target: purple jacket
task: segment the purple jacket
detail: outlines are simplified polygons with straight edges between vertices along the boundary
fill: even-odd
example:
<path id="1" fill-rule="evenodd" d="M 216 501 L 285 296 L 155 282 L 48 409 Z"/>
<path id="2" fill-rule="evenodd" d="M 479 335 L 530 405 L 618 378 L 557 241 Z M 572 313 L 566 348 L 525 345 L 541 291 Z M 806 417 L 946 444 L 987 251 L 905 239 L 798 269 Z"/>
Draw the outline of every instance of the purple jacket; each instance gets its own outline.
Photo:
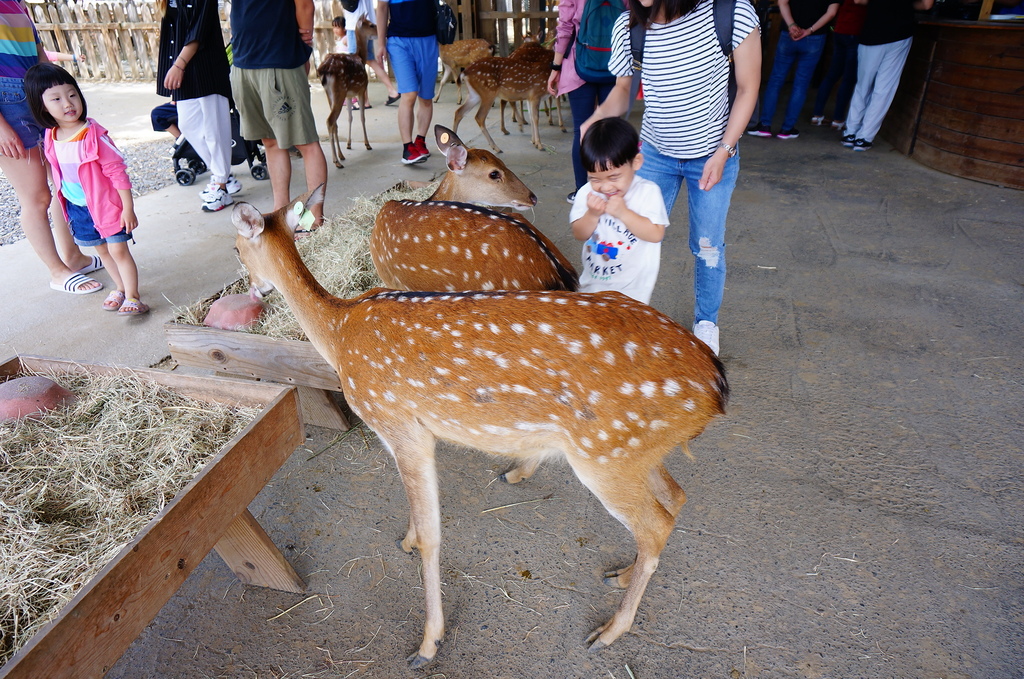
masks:
<path id="1" fill-rule="evenodd" d="M 117 190 L 122 189 L 131 190 L 131 185 L 123 156 L 110 138 L 106 129 L 89 117 L 89 124 L 83 141 L 84 159 L 79 168 L 79 178 L 83 186 L 88 208 L 98 232 L 105 238 L 121 231 L 121 215 L 124 207 Z M 52 168 L 54 182 L 64 215 L 68 217 L 66 200 L 61 190 L 62 176 L 54 148 L 53 128 L 45 130 L 44 153 Z"/>

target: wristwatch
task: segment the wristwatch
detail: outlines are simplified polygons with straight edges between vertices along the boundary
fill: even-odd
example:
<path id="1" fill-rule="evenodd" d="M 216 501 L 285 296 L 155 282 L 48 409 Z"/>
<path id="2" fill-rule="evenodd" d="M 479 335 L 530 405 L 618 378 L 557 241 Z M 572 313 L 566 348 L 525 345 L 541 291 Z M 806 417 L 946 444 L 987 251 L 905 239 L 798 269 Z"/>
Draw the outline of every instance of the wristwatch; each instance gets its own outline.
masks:
<path id="1" fill-rule="evenodd" d="M 737 152 L 737 148 L 728 144 L 722 141 L 718 147 L 723 148 L 727 151 L 729 157 L 732 158 L 736 156 Z"/>

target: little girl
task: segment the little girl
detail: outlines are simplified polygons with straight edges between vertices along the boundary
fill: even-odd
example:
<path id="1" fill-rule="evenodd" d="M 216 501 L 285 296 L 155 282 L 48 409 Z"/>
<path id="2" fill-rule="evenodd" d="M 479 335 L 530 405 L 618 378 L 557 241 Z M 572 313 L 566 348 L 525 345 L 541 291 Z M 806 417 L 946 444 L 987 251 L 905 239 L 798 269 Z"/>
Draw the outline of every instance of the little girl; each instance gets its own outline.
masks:
<path id="1" fill-rule="evenodd" d="M 51 165 L 58 198 L 77 244 L 81 246 L 94 246 L 117 288 L 103 302 L 103 309 L 117 312 L 119 316 L 137 316 L 149 312 L 149 307 L 141 302 L 138 286 L 138 270 L 127 243 L 138 223 L 134 208 L 130 182 L 123 157 L 108 135 L 107 131 L 94 120 L 86 117 L 86 103 L 75 78 L 61 67 L 48 63 L 40 63 L 28 69 L 25 75 L 25 92 L 32 114 L 40 125 L 45 128 L 44 155 Z"/>

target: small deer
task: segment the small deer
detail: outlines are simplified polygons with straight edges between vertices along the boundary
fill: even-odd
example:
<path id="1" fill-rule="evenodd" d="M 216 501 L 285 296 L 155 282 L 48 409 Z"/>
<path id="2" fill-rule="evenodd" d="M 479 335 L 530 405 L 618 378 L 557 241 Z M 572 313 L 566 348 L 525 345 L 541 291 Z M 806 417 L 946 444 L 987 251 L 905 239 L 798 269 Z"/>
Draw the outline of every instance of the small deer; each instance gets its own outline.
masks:
<path id="1" fill-rule="evenodd" d="M 526 61 L 536 61 L 550 65 L 553 54 L 551 50 L 544 48 L 540 41 L 540 35 L 526 35 L 522 44 L 510 54 L 508 58 Z M 552 111 L 557 110 L 557 124 L 562 132 L 566 132 L 561 106 L 561 99 L 545 93 L 541 100 L 554 100 L 543 108 L 547 114 L 549 125 L 555 126 L 554 117 Z M 523 102 L 512 102 L 512 122 L 517 123 L 519 132 L 522 133 L 525 120 L 524 112 L 520 107 Z M 510 134 L 505 125 L 505 114 L 506 100 L 502 99 L 499 106 L 500 114 L 499 118 L 501 131 L 506 135 Z"/>
<path id="2" fill-rule="evenodd" d="M 406 553 L 418 548 L 423 562 L 422 580 L 426 598 L 424 635 L 418 650 L 408 657 L 413 669 L 432 661 L 444 636 L 440 567 L 441 519 L 435 457 L 438 439 L 519 460 L 503 478 L 512 483 L 528 478 L 544 459 L 565 459 L 581 481 L 635 537 L 637 552 L 633 563 L 606 573 L 606 582 L 627 590 L 613 616 L 586 637 L 592 651 L 604 648 L 630 629 L 644 592 L 687 496 L 662 463 L 669 452 L 699 435 L 713 418 L 723 413 L 729 391 L 722 365 L 706 345 L 665 315 L 619 293 L 519 292 L 407 292 L 375 289 L 349 300 L 332 297 L 312 276 L 295 248 L 293 233 L 297 217 L 289 205 L 265 216 L 247 203 L 237 203 L 231 218 L 237 230 L 236 248 L 249 273 L 251 294 L 258 298 L 279 289 L 314 347 L 337 371 L 349 406 L 377 435 L 396 461 L 410 506 L 410 522 L 401 546 Z M 298 200 L 315 205 L 323 201 L 322 186 Z"/>
<path id="3" fill-rule="evenodd" d="M 468 95 L 466 101 L 455 111 L 453 129 L 457 132 L 460 121 L 471 108 L 478 106 L 475 119 L 495 153 L 501 152 L 486 128 L 486 119 L 494 100 L 498 97 L 504 101 L 515 102 L 524 100 L 529 102 L 533 127 L 531 137 L 532 144 L 540 150 L 544 150 L 539 133 L 539 102 L 545 94 L 553 52 L 538 45 L 530 48 L 529 58 L 499 57 L 489 57 L 473 63 L 463 71 L 463 78 L 467 84 Z"/>
<path id="4" fill-rule="evenodd" d="M 520 214 L 505 214 L 470 204 L 477 203 L 518 208 L 531 207 L 536 204 L 536 196 L 491 152 L 481 149 L 467 149 L 454 132 L 437 124 L 434 134 L 438 147 L 446 157 L 448 169 L 437 190 L 427 201 L 389 201 L 379 210 L 370 238 L 370 254 L 378 273 L 387 288 L 408 290 L 578 289 L 578 275 L 571 263 L 550 240 Z"/>
<path id="5" fill-rule="evenodd" d="M 356 28 L 357 54 L 328 54 L 317 69 L 331 108 L 327 121 L 333 162 L 337 168 L 342 168 L 341 160 L 345 160 L 338 138 L 337 120 L 343 107 L 348 108 L 348 132 L 347 149 L 351 151 L 353 114 L 350 97 L 358 96 L 360 103 L 359 113 L 364 135 L 364 145 L 367 150 L 372 150 L 368 138 L 365 121 L 368 79 L 365 67 L 367 52 L 367 39 L 376 35 L 376 26 L 361 18 Z"/>
<path id="6" fill-rule="evenodd" d="M 443 89 L 450 79 L 458 85 L 458 105 L 463 103 L 461 74 L 464 68 L 483 58 L 494 56 L 494 46 L 482 39 L 464 39 L 456 41 L 449 45 L 439 45 L 439 55 L 444 68 L 437 94 L 434 101 L 438 102 Z"/>

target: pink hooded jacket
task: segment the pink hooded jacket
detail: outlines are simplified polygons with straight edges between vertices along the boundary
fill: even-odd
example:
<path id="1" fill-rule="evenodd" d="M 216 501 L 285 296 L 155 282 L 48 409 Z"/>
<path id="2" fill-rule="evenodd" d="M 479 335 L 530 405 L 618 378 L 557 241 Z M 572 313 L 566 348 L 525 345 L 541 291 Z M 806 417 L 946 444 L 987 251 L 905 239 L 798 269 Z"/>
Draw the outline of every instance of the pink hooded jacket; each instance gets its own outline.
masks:
<path id="1" fill-rule="evenodd" d="M 92 118 L 88 118 L 88 127 L 83 141 L 84 159 L 79 168 L 79 178 L 83 186 L 88 208 L 98 232 L 105 238 L 121 231 L 121 217 L 123 206 L 118 189 L 132 189 L 124 158 L 111 139 L 107 131 Z M 59 201 L 66 219 L 68 215 L 65 198 L 60 189 L 62 180 L 60 168 L 54 148 L 53 128 L 45 130 L 44 153 L 52 168 L 54 183 L 57 188 Z"/>

